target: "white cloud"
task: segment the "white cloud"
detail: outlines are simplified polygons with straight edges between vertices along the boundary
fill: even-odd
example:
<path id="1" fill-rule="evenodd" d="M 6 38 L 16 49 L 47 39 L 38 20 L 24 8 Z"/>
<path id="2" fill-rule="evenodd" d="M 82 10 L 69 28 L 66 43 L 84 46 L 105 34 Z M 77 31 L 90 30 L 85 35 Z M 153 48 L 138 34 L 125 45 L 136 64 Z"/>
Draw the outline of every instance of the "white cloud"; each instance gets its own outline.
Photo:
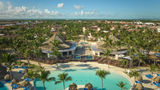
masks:
<path id="1" fill-rule="evenodd" d="M 64 3 L 58 3 L 57 6 L 57 8 L 62 8 L 64 5 Z"/>
<path id="2" fill-rule="evenodd" d="M 44 12 L 48 14 L 50 14 L 50 11 L 47 9 L 45 9 Z"/>
<path id="3" fill-rule="evenodd" d="M 95 15 L 96 13 L 96 11 L 95 10 L 89 11 L 85 11 L 81 10 L 80 12 L 74 12 L 73 15 L 78 16 L 86 16 Z"/>
<path id="4" fill-rule="evenodd" d="M 26 6 L 20 6 L 16 7 L 12 6 L 13 5 L 9 2 L 4 4 L 2 3 L 4 2 L 0 2 L 0 16 L 1 20 L 3 17 L 3 19 L 8 18 L 6 19 L 11 18 L 45 18 L 52 17 L 50 18 L 57 16 L 59 14 L 58 11 L 51 11 L 47 9 L 46 9 L 43 11 L 39 9 L 24 7 Z M 2 6 L 3 5 L 3 8 Z"/>
<path id="5" fill-rule="evenodd" d="M 78 10 L 82 9 L 84 7 L 79 5 L 74 5 L 73 7 Z"/>

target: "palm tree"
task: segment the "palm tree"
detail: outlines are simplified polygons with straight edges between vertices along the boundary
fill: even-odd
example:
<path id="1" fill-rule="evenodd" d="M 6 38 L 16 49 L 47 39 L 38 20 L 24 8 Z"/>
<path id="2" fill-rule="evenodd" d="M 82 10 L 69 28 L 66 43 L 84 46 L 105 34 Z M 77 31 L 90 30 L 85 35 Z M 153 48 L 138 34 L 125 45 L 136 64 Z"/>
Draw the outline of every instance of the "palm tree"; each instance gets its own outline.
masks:
<path id="1" fill-rule="evenodd" d="M 104 56 L 108 57 L 111 53 L 111 50 L 107 49 L 106 50 L 104 53 Z M 108 69 L 109 67 L 109 61 L 111 60 L 108 60 Z"/>
<path id="2" fill-rule="evenodd" d="M 46 90 L 45 85 L 45 81 L 49 81 L 54 80 L 56 79 L 53 77 L 49 77 L 50 71 L 47 71 L 43 69 L 41 70 L 40 71 L 40 75 L 39 73 L 38 78 L 42 81 L 44 90 Z"/>
<path id="3" fill-rule="evenodd" d="M 103 79 L 105 79 L 106 75 L 109 75 L 111 73 L 109 71 L 101 70 L 97 70 L 96 73 L 96 75 L 100 77 L 102 81 L 102 86 L 101 90 L 103 89 Z"/>
<path id="4" fill-rule="evenodd" d="M 38 70 L 34 71 L 33 70 L 29 70 L 27 73 L 27 77 L 30 78 L 35 82 L 36 77 L 40 76 L 39 75 L 38 73 L 40 72 Z M 34 86 L 35 90 L 36 88 L 35 84 L 36 85 L 34 82 Z M 26 77 L 25 76 L 25 78 L 26 78 Z"/>
<path id="5" fill-rule="evenodd" d="M 148 56 L 154 61 L 154 65 L 158 64 L 156 62 L 157 58 L 158 59 L 156 55 L 150 55 L 152 56 Z"/>
<path id="6" fill-rule="evenodd" d="M 126 86 L 127 84 L 122 81 L 116 84 L 116 85 L 122 89 L 120 90 L 124 90 L 127 89 Z"/>
<path id="7" fill-rule="evenodd" d="M 129 61 L 127 59 L 123 59 L 121 62 L 121 65 L 126 68 L 128 67 Z"/>
<path id="8" fill-rule="evenodd" d="M 67 81 L 71 81 L 72 79 L 69 75 L 68 77 L 68 73 L 62 73 L 58 75 L 58 79 L 60 79 L 54 83 L 57 84 L 62 82 L 63 84 L 64 90 L 65 90 L 65 82 Z"/>
<path id="9" fill-rule="evenodd" d="M 130 77 L 134 77 L 135 80 L 137 76 L 138 78 L 140 75 L 138 71 L 134 70 L 132 70 L 129 74 Z"/>
<path id="10" fill-rule="evenodd" d="M 0 62 L 7 64 L 8 64 L 8 68 L 10 73 L 11 80 L 13 78 L 12 69 L 12 65 L 11 65 L 16 59 L 15 55 L 10 54 L 6 53 L 4 54 L 2 54 L 2 59 L 1 57 Z"/>
<path id="11" fill-rule="evenodd" d="M 156 66 L 153 64 L 151 65 L 150 66 L 150 71 L 153 75 L 153 72 L 157 71 L 156 70 Z"/>

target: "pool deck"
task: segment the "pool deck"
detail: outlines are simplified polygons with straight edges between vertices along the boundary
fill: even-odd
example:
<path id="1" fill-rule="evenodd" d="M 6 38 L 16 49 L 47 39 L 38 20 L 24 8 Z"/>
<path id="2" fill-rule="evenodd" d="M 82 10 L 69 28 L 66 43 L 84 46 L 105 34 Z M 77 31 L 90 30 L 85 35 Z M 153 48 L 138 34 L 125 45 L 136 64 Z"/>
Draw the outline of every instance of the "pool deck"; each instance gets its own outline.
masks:
<path id="1" fill-rule="evenodd" d="M 68 63 L 59 63 L 58 65 L 58 69 L 56 64 L 51 65 L 42 63 L 41 62 L 41 66 L 45 68 L 46 70 L 53 71 L 59 69 L 64 70 L 68 69 L 72 69 L 87 68 L 97 68 L 105 70 L 119 74 L 123 76 L 129 80 L 132 86 L 133 85 L 135 84 L 134 79 L 135 78 L 130 78 L 127 74 L 123 73 L 128 70 L 126 69 L 125 69 L 109 65 L 109 68 L 107 64 L 100 64 L 96 62 L 70 62 Z M 146 74 L 150 74 L 149 70 L 146 70 L 146 68 L 141 68 L 136 70 L 141 70 L 142 72 L 141 71 L 142 76 L 145 81 L 151 81 L 151 80 L 146 78 L 145 76 Z M 157 87 L 153 85 L 150 84 L 152 83 L 146 83 L 148 82 L 144 83 L 143 82 L 143 86 L 147 89 L 144 90 L 153 90 L 157 89 Z M 39 65 L 38 62 L 34 61 L 30 61 L 31 64 Z M 5 84 L 9 89 L 10 90 L 11 90 L 11 88 L 10 84 Z M 26 60 L 22 60 L 23 62 L 27 62 Z M 16 69 L 12 70 L 15 71 L 19 71 Z M 18 76 L 19 73 L 15 73 L 18 74 L 14 76 Z M 18 89 L 16 90 L 22 90 L 22 88 Z M 33 83 L 32 81 L 31 83 Z"/>

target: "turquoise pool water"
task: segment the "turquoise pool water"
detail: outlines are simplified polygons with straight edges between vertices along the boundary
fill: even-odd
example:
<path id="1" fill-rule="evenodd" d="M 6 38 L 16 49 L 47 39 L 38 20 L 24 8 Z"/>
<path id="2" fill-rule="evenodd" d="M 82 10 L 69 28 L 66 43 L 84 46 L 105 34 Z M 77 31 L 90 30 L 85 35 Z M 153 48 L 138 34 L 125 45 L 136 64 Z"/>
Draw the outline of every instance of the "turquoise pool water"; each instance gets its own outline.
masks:
<path id="1" fill-rule="evenodd" d="M 0 90 L 8 90 L 8 89 L 1 81 L 0 84 Z"/>
<path id="2" fill-rule="evenodd" d="M 70 76 L 72 77 L 72 81 L 69 81 L 65 83 L 66 87 L 70 86 L 68 85 L 74 82 L 75 83 L 78 85 L 84 85 L 90 82 L 91 84 L 92 82 L 92 84 L 96 90 L 101 90 L 101 81 L 99 77 L 95 75 L 96 70 L 92 68 L 93 69 L 78 69 L 80 70 L 74 69 L 70 69 L 63 71 L 53 71 L 50 76 L 58 77 L 57 76 L 57 75 L 63 72 L 67 72 L 69 75 Z M 127 86 L 128 90 L 129 90 L 130 86 L 130 82 L 124 77 L 115 73 L 111 73 L 110 75 L 106 76 L 106 79 L 104 81 L 104 89 L 102 90 L 119 90 L 121 89 L 117 86 L 116 85 L 118 82 L 123 81 L 127 84 Z M 45 83 L 46 87 L 46 90 L 63 90 L 63 86 L 62 83 L 56 85 L 55 86 L 54 81 L 49 81 L 51 82 L 47 82 Z M 42 82 L 37 80 L 36 82 L 36 86 L 38 90 L 43 90 L 42 83 Z"/>

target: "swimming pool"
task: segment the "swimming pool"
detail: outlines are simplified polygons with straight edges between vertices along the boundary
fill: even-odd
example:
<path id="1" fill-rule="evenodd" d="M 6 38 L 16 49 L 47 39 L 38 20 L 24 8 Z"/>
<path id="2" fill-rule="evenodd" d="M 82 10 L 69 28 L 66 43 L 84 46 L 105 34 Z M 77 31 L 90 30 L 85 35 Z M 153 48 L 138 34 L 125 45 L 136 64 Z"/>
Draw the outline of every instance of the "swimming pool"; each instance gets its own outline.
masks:
<path id="1" fill-rule="evenodd" d="M 0 84 L 0 90 L 8 90 L 8 89 L 1 81 Z"/>
<path id="2" fill-rule="evenodd" d="M 53 76 L 57 78 L 57 75 L 63 72 L 70 74 L 68 75 L 72 77 L 72 81 L 70 81 L 66 82 L 66 89 L 69 85 L 69 84 L 73 83 L 73 82 L 77 84 L 78 85 L 84 85 L 88 83 L 91 83 L 96 90 L 101 90 L 101 81 L 99 77 L 95 75 L 96 71 L 97 68 L 89 68 L 91 69 L 87 68 L 89 69 L 69 69 L 62 71 L 52 71 L 50 76 Z M 128 90 L 129 90 L 130 86 L 130 82 L 124 77 L 120 75 L 115 73 L 111 73 L 110 75 L 106 76 L 106 78 L 103 82 L 105 83 L 103 83 L 104 85 L 104 89 L 102 90 L 120 90 L 120 89 L 116 84 L 121 81 L 124 81 L 127 85 Z M 63 90 L 63 88 L 62 83 L 56 85 L 55 86 L 54 81 L 49 81 L 51 82 L 47 82 L 45 83 L 46 87 L 46 90 Z M 37 80 L 36 82 L 36 86 L 38 90 L 43 90 L 42 83 L 42 82 Z"/>

